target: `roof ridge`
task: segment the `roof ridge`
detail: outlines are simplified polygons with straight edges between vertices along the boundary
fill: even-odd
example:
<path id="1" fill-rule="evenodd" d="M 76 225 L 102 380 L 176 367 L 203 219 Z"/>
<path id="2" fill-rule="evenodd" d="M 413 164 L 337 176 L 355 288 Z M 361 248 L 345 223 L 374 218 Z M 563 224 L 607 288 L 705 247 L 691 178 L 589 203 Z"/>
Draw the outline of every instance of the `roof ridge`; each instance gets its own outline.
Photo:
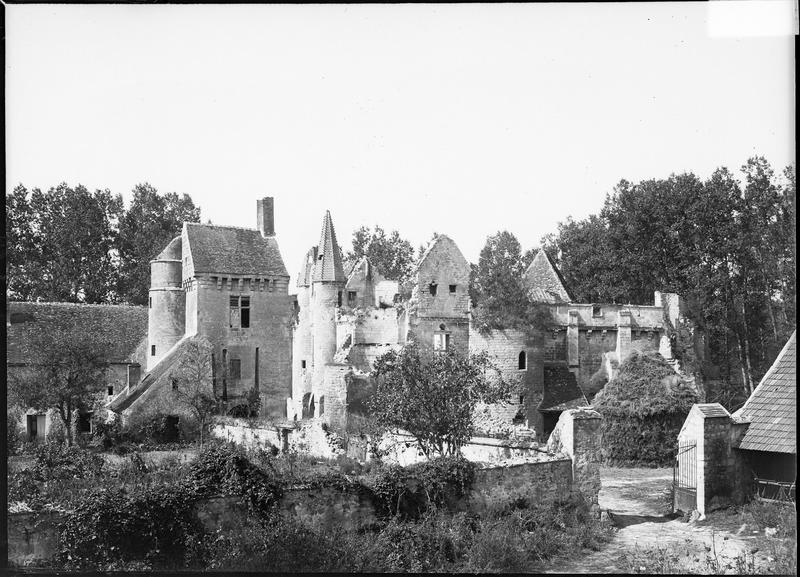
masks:
<path id="1" fill-rule="evenodd" d="M 199 223 L 185 222 L 184 224 L 191 226 L 199 226 L 211 228 L 221 228 L 238 230 L 242 230 L 259 233 L 259 235 L 261 234 L 259 229 L 255 228 L 244 227 L 228 225 L 221 225 L 213 224 Z M 268 236 L 263 238 L 269 238 Z"/>
<path id="2" fill-rule="evenodd" d="M 124 303 L 117 304 L 113 303 L 76 303 L 60 301 L 8 301 L 8 305 L 12 305 L 21 304 L 42 306 L 40 305 L 55 306 L 67 306 L 90 307 L 103 307 L 126 308 L 143 309 L 148 308 L 144 305 L 135 305 Z"/>

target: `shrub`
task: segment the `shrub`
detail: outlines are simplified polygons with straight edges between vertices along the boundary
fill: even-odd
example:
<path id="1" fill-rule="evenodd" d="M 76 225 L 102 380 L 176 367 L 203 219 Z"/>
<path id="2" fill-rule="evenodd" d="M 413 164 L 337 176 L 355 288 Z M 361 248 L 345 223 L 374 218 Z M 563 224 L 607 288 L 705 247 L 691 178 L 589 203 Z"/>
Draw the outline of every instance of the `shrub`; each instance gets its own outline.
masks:
<path id="1" fill-rule="evenodd" d="M 253 464 L 247 457 L 243 449 L 233 444 L 217 444 L 207 446 L 190 465 L 190 481 L 200 495 L 226 494 L 244 496 L 251 510 L 263 517 L 269 517 L 275 504 L 282 494 L 281 485 L 263 469 Z"/>
<path id="2" fill-rule="evenodd" d="M 677 435 L 692 405 L 698 400 L 695 392 L 687 386 L 672 386 L 671 382 L 677 376 L 670 365 L 657 353 L 640 353 L 636 350 L 622 362 L 617 373 L 594 398 L 593 406 L 603 416 L 602 433 L 602 456 L 609 465 L 635 465 L 668 466 L 674 461 Z"/>
<path id="3" fill-rule="evenodd" d="M 174 568 L 185 567 L 198 556 L 194 546 L 202 536 L 202 529 L 195 517 L 193 506 L 195 495 L 191 487 L 184 485 L 146 487 L 129 495 L 120 490 L 102 489 L 94 491 L 84 498 L 72 512 L 68 513 L 59 526 L 60 561 L 66 568 L 105 568 L 133 562 L 143 562 L 149 567 Z"/>
<path id="4" fill-rule="evenodd" d="M 384 514 L 416 518 L 429 508 L 446 505 L 461 498 L 468 493 L 474 479 L 475 465 L 460 456 L 444 457 L 406 467 L 392 465 L 379 469 L 365 481 L 377 499 L 380 511 Z"/>
<path id="5" fill-rule="evenodd" d="M 10 455 L 15 454 L 22 447 L 25 437 L 22 429 L 20 423 L 22 416 L 22 412 L 17 409 L 11 409 L 7 411 L 7 454 Z"/>
<path id="6" fill-rule="evenodd" d="M 34 478 L 38 481 L 47 481 L 65 479 L 96 477 L 102 473 L 105 462 L 101 456 L 79 447 L 47 443 L 37 447 L 32 471 Z"/>

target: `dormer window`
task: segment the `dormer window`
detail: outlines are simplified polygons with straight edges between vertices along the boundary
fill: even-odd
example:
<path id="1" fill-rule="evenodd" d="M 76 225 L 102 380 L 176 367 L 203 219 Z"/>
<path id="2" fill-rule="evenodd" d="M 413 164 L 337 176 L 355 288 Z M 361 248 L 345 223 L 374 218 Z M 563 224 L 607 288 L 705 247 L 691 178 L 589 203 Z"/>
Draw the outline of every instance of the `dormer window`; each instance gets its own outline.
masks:
<path id="1" fill-rule="evenodd" d="M 593 305 L 592 308 L 592 316 L 595 317 L 602 317 L 603 315 L 602 311 L 602 307 L 598 305 Z"/>
<path id="2" fill-rule="evenodd" d="M 435 283 L 431 283 L 429 286 L 429 291 L 432 296 L 436 296 L 437 292 L 437 284 Z"/>

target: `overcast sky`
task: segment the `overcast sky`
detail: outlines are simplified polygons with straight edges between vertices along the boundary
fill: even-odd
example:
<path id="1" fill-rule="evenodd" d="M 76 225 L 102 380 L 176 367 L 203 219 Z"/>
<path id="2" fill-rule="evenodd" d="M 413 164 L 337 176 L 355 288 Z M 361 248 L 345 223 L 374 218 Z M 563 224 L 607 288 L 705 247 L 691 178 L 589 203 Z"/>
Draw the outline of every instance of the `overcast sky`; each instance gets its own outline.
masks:
<path id="1" fill-rule="evenodd" d="M 293 282 L 305 251 L 318 241 L 324 210 L 330 208 L 339 239 L 346 250 L 352 231 L 363 224 L 398 230 L 417 246 L 437 231 L 453 238 L 470 261 L 476 261 L 487 236 L 503 229 L 513 232 L 527 250 L 569 216 L 580 219 L 601 209 L 605 196 L 621 178 L 636 181 L 690 170 L 704 179 L 721 164 L 736 171 L 751 154 L 764 155 L 778 171 L 795 159 L 793 37 L 716 37 L 704 3 L 590 4 L 263 6 L 160 5 L 6 6 L 6 62 L 7 190 L 18 184 L 45 189 L 62 182 L 121 193 L 128 202 L 133 185 L 147 181 L 162 192 L 188 193 L 215 224 L 256 227 L 256 198 L 275 197 L 277 236 Z"/>

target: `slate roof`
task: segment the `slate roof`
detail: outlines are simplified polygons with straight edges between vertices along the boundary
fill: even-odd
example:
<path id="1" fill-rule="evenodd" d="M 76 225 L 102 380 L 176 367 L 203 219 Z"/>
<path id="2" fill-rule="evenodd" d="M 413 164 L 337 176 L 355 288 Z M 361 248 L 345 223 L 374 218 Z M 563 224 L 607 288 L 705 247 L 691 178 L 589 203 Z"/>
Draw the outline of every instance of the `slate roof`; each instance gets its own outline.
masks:
<path id="1" fill-rule="evenodd" d="M 321 232 L 320 240 L 312 278 L 312 282 L 335 282 L 346 283 L 346 278 L 343 270 L 341 253 L 336 240 L 336 236 L 331 217 L 330 211 L 326 211 Z"/>
<path id="2" fill-rule="evenodd" d="M 163 386 L 172 373 L 173 369 L 177 368 L 185 352 L 192 337 L 184 337 L 173 346 L 160 360 L 153 369 L 144 376 L 134 387 L 124 389 L 128 394 L 116 396 L 108 407 L 115 412 L 120 413 L 128 409 L 147 392 L 152 389 Z"/>
<path id="3" fill-rule="evenodd" d="M 303 261 L 300 272 L 297 278 L 297 287 L 307 287 L 311 286 L 314 266 L 317 256 L 317 247 L 313 246 L 306 254 Z"/>
<path id="4" fill-rule="evenodd" d="M 66 303 L 11 302 L 8 304 L 7 349 L 7 364 L 26 364 L 36 362 L 35 354 L 31 347 L 32 340 L 35 334 L 53 330 L 60 327 L 67 328 L 79 327 L 80 330 L 94 333 L 111 346 L 107 362 L 130 363 L 140 362 L 141 342 L 147 338 L 148 326 L 148 308 L 140 306 L 114 305 L 98 305 Z"/>
<path id="5" fill-rule="evenodd" d="M 544 249 L 540 249 L 531 264 L 526 271 L 525 276 L 529 289 L 541 289 L 563 302 L 572 302 L 572 298 L 566 287 L 566 284 L 560 272 Z M 543 302 L 551 302 L 549 299 Z"/>
<path id="6" fill-rule="evenodd" d="M 184 223 L 187 235 L 190 252 L 195 272 L 288 276 L 276 239 L 272 236 L 264 237 L 257 229 L 250 229 L 193 223 Z"/>
<path id="7" fill-rule="evenodd" d="M 734 418 L 749 420 L 750 424 L 741 440 L 738 449 L 796 454 L 796 330 L 790 338 L 767 373 L 743 407 L 734 413 Z"/>
<path id="8" fill-rule="evenodd" d="M 180 261 L 182 257 L 182 241 L 181 236 L 177 236 L 170 241 L 170 242 L 154 260 L 176 260 Z"/>
<path id="9" fill-rule="evenodd" d="M 572 408 L 589 405 L 582 391 L 578 385 L 575 375 L 568 370 L 566 366 L 560 365 L 544 366 L 544 391 L 543 398 L 539 406 L 539 410 L 545 412 L 561 411 Z"/>

